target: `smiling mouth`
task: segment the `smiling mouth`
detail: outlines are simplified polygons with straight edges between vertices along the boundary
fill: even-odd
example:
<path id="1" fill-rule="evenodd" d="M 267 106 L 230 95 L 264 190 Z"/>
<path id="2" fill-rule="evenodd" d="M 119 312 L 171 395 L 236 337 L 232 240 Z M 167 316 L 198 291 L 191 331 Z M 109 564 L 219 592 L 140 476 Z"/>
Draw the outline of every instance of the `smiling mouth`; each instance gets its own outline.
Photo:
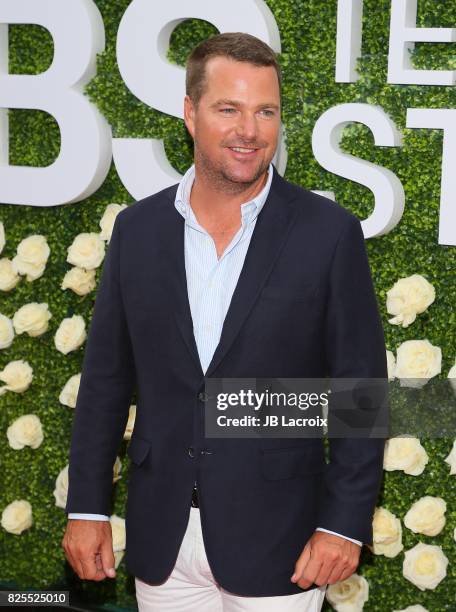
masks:
<path id="1" fill-rule="evenodd" d="M 256 148 L 236 147 L 228 147 L 230 150 L 236 153 L 246 155 L 251 155 L 255 153 L 258 149 Z"/>

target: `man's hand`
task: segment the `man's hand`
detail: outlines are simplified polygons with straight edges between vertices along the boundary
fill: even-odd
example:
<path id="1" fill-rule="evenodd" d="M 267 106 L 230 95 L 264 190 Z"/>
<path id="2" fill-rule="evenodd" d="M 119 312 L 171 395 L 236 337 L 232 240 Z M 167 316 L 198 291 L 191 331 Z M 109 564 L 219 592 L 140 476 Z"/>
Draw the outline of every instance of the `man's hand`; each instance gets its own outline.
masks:
<path id="1" fill-rule="evenodd" d="M 115 577 L 115 561 L 113 552 L 111 523 L 107 521 L 69 519 L 67 525 L 62 545 L 69 563 L 80 578 L 87 580 L 101 581 L 107 577 Z"/>
<path id="2" fill-rule="evenodd" d="M 358 565 L 361 550 L 361 546 L 341 537 L 321 531 L 315 531 L 305 546 L 295 565 L 295 571 L 290 581 L 297 583 L 301 588 L 306 589 L 313 583 L 318 585 L 333 584 L 339 581 L 344 580 L 354 573 Z"/>

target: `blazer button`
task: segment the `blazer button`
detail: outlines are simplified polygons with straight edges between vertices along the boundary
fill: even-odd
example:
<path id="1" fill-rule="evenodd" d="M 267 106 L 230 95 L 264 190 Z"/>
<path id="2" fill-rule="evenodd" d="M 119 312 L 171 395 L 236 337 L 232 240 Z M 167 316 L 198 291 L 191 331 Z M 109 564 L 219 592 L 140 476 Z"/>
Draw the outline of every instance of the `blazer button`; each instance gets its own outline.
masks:
<path id="1" fill-rule="evenodd" d="M 205 392 L 200 392 L 198 395 L 198 399 L 203 402 L 209 401 L 208 400 L 208 394 Z"/>
<path id="2" fill-rule="evenodd" d="M 193 458 L 195 457 L 196 453 L 194 448 L 193 447 L 189 447 L 188 450 L 188 455 Z"/>

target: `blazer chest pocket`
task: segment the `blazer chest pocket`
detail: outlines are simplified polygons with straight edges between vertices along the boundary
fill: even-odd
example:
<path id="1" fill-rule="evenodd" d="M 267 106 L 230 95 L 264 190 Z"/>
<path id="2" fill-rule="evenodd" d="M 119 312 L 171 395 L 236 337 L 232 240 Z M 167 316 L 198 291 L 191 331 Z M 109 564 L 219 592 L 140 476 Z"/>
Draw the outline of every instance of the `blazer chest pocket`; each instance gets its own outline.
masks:
<path id="1" fill-rule="evenodd" d="M 139 466 L 143 463 L 147 456 L 149 452 L 150 448 L 150 443 L 144 439 L 140 437 L 133 435 L 127 448 L 127 453 L 131 460 L 133 464 Z"/>
<path id="2" fill-rule="evenodd" d="M 324 449 L 319 447 L 312 447 L 308 448 L 298 447 L 291 447 L 287 448 L 261 449 L 261 468 L 263 477 L 268 480 L 278 480 L 320 473 L 325 470 L 326 464 L 324 456 Z"/>

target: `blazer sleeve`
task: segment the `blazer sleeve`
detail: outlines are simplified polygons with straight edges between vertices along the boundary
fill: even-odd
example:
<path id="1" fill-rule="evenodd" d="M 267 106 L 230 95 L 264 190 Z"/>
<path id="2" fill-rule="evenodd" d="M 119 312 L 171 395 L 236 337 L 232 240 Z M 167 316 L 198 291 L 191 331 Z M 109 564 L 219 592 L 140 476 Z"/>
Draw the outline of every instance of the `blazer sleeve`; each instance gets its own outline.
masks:
<path id="1" fill-rule="evenodd" d="M 129 408 L 136 377 L 133 354 L 122 299 L 120 278 L 122 210 L 116 217 L 102 269 L 84 354 L 80 383 L 73 421 L 69 461 L 69 480 L 66 513 L 88 513 L 110 515 L 113 477 L 113 467 L 128 419 Z"/>
<path id="2" fill-rule="evenodd" d="M 328 374 L 329 378 L 382 378 L 387 386 L 387 372 L 386 351 L 383 328 L 374 290 L 363 233 L 360 222 L 354 215 L 350 215 L 348 223 L 339 237 L 332 259 L 329 280 L 324 340 Z M 372 546 L 372 522 L 383 474 L 383 458 L 385 438 L 355 438 L 329 437 L 329 461 L 324 474 L 317 523 L 320 527 L 339 533 Z"/>

